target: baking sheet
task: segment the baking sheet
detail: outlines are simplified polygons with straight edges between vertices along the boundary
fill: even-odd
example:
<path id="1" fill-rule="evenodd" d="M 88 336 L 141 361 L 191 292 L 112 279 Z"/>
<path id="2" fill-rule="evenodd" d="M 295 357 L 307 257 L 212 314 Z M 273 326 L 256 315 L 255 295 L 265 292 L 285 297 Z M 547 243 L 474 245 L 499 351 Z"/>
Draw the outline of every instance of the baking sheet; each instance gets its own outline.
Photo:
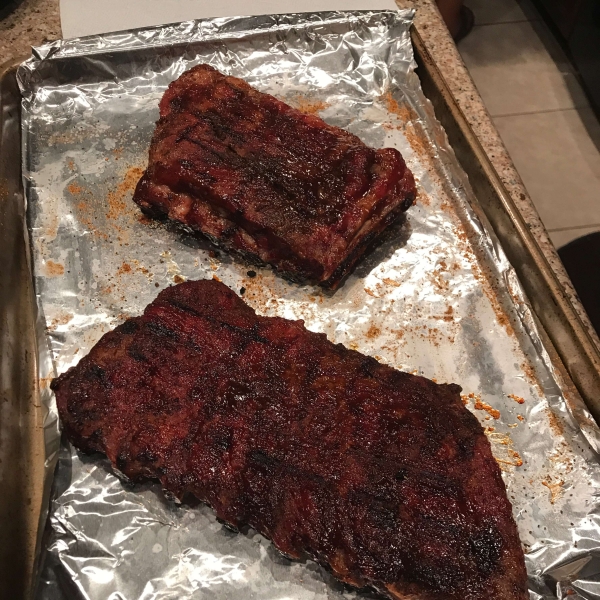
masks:
<path id="1" fill-rule="evenodd" d="M 251 530 L 235 535 L 220 527 L 208 507 L 175 504 L 165 500 L 157 484 L 132 485 L 118 481 L 103 458 L 83 456 L 68 445 L 60 446 L 56 410 L 48 385 L 51 378 L 77 362 L 103 334 L 129 316 L 140 314 L 160 289 L 186 279 L 216 277 L 237 291 L 262 314 L 304 319 L 308 328 L 396 367 L 463 386 L 465 403 L 483 423 L 503 473 L 526 554 L 532 598 L 600 598 L 598 504 L 597 428 L 582 432 L 578 415 L 588 416 L 583 406 L 570 413 L 516 277 L 495 237 L 476 216 L 472 192 L 418 83 L 408 31 L 413 13 L 373 11 L 214 19 L 55 43 L 39 48 L 18 74 L 23 97 L 24 174 L 40 321 L 40 372 L 48 449 L 59 453 L 38 598 L 329 598 L 364 596 L 339 584 L 313 562 L 291 562 L 279 556 L 267 541 Z M 130 198 L 145 162 L 162 92 L 182 71 L 204 61 L 352 132 L 371 145 L 398 147 L 418 180 L 419 201 L 335 294 L 286 282 L 267 269 L 251 267 L 174 228 L 143 219 Z"/>

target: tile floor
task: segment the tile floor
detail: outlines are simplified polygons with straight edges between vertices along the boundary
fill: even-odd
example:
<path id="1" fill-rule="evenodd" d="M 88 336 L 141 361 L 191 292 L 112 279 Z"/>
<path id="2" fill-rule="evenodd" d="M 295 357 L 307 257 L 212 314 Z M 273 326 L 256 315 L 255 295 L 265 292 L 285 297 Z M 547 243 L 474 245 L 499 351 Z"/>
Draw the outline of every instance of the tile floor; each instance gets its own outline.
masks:
<path id="1" fill-rule="evenodd" d="M 528 191 L 557 249 L 581 235 L 600 230 L 600 126 L 574 74 L 574 69 L 530 0 L 464 0 L 475 14 L 476 25 L 470 35 L 458 44 L 458 48 Z"/>

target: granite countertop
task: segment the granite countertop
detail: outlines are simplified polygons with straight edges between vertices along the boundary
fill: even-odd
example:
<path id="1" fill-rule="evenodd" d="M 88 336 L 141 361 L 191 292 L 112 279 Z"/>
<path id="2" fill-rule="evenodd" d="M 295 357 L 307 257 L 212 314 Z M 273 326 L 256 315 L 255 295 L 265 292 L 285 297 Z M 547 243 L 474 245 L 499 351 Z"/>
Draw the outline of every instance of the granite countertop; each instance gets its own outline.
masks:
<path id="1" fill-rule="evenodd" d="M 548 261 L 599 348 L 600 341 L 592 328 L 541 220 L 498 134 L 454 43 L 437 10 L 434 0 L 396 0 L 399 7 L 416 9 L 415 24 L 430 53 L 436 62 L 449 87 L 509 193 Z M 29 55 L 31 46 L 61 38 L 59 0 L 25 0 L 14 12 L 0 23 L 0 50 L 5 62 L 15 57 Z"/>
<path id="2" fill-rule="evenodd" d="M 32 46 L 36 46 L 49 41 L 53 41 L 62 37 L 59 10 L 59 0 L 25 0 L 13 13 L 0 22 L 0 62 L 3 63 L 20 56 L 26 57 L 30 54 Z"/>

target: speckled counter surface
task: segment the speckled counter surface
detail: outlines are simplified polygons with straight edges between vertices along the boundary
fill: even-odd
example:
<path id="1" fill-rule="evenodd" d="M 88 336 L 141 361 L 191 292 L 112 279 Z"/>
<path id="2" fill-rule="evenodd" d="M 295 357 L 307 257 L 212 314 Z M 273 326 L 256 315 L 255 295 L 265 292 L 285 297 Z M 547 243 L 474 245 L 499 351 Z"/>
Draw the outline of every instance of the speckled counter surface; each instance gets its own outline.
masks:
<path id="1" fill-rule="evenodd" d="M 0 22 L 0 63 L 4 63 L 16 57 L 29 55 L 31 47 L 61 38 L 61 34 L 59 10 L 59 0 L 25 0 L 16 10 Z"/>
<path id="2" fill-rule="evenodd" d="M 576 297 L 575 292 L 552 243 L 526 190 L 499 136 L 449 33 L 439 15 L 434 0 L 396 0 L 400 7 L 412 7 L 416 9 L 416 27 L 446 80 L 449 87 L 503 182 L 556 274 L 600 349 L 600 342 L 589 322 L 586 314 Z M 59 0 L 25 0 L 12 14 L 0 22 L 0 48 L 4 61 L 29 54 L 31 46 L 61 38 Z"/>

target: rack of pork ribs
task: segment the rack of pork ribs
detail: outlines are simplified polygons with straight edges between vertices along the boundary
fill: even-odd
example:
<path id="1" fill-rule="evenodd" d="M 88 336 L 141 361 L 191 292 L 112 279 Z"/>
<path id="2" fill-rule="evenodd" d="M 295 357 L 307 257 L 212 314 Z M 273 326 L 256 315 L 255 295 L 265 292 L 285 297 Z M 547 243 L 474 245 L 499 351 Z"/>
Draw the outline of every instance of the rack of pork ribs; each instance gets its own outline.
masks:
<path id="1" fill-rule="evenodd" d="M 208 65 L 199 65 L 186 72 L 169 86 L 160 103 L 160 117 L 150 146 L 148 167 L 136 188 L 134 200 L 148 216 L 170 219 L 209 238 L 212 242 L 255 263 L 268 263 L 286 277 L 297 281 L 315 283 L 335 289 L 382 231 L 413 203 L 416 194 L 414 178 L 399 152 L 394 148 L 372 149 L 351 133 L 327 124 L 317 116 L 300 112 L 270 95 L 259 92 L 240 79 L 224 75 Z"/>
<path id="2" fill-rule="evenodd" d="M 370 586 L 395 600 L 527 600 L 526 577 L 523 554 L 502 478 L 481 425 L 462 403 L 459 385 L 444 385 L 391 368 L 306 329 L 302 322 L 260 316 L 224 284 L 213 280 L 187 282 L 163 290 L 140 317 L 132 318 L 105 335 L 84 359 L 52 382 L 64 431 L 78 449 L 106 454 L 116 470 L 133 480 L 156 479 L 168 493 L 182 500 L 187 492 L 212 506 L 218 518 L 235 528 L 248 524 L 270 539 L 281 552 L 292 558 L 308 556 L 329 567 L 340 580 L 357 587 Z"/>

